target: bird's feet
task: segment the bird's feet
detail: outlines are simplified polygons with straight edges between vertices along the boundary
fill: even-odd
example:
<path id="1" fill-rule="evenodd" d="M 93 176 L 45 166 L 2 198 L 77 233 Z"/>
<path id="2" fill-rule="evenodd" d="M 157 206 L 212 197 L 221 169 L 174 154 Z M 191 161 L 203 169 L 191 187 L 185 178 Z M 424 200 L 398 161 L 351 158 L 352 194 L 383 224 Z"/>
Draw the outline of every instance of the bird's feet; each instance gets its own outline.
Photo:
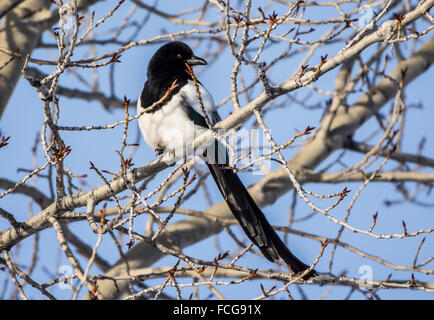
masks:
<path id="1" fill-rule="evenodd" d="M 154 152 L 156 156 L 160 156 L 164 153 L 165 147 L 160 145 L 158 145 L 154 150 Z"/>

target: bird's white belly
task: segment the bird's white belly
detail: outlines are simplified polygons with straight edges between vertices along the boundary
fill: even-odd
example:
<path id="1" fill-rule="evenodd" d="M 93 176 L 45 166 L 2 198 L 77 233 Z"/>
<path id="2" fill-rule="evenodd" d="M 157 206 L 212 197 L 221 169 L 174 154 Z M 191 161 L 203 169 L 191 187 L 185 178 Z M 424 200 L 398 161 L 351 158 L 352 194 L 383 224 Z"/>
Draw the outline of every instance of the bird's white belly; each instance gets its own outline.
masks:
<path id="1" fill-rule="evenodd" d="M 174 152 L 176 156 L 184 156 L 193 152 L 193 147 L 194 139 L 207 129 L 195 125 L 187 116 L 185 112 L 181 107 L 179 103 L 174 96 L 171 101 L 158 110 L 152 113 L 145 113 L 138 119 L 139 127 L 145 140 L 154 150 L 163 148 L 165 152 Z M 140 98 L 137 105 L 137 111 L 139 114 L 143 110 L 140 105 Z"/>

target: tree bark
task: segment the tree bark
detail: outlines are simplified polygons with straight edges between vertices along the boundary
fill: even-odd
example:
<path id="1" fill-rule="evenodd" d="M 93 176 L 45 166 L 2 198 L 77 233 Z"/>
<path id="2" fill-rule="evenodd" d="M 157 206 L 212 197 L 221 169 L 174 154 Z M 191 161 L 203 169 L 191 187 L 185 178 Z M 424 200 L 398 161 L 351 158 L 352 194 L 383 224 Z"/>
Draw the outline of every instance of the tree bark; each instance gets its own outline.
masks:
<path id="1" fill-rule="evenodd" d="M 395 95 L 398 89 L 390 80 L 385 79 L 372 89 L 371 95 L 364 96 L 352 106 L 338 113 L 334 119 L 328 133 L 319 132 L 316 137 L 301 149 L 296 154 L 288 163 L 292 170 L 313 169 L 317 166 L 334 151 L 344 146 L 345 137 L 350 136 L 366 121 L 387 102 Z M 195 217 L 190 217 L 168 226 L 159 239 L 165 246 L 171 246 L 167 241 L 168 236 L 179 248 L 184 248 L 222 231 L 223 227 L 219 222 L 212 223 L 207 219 L 202 219 Z M 264 207 L 273 203 L 292 188 L 291 182 L 285 170 L 281 168 L 271 172 L 249 189 L 249 192 L 260 207 Z M 405 84 L 409 83 L 427 70 L 434 61 L 434 37 L 429 40 L 411 57 L 403 61 L 391 72 L 390 76 L 398 80 L 402 76 L 401 71 L 404 67 L 408 69 L 405 79 Z M 147 243 L 141 242 L 124 255 L 128 262 L 130 270 L 140 269 L 150 267 L 164 255 L 161 251 Z M 112 280 L 100 280 L 98 284 L 98 292 L 107 299 L 116 299 L 126 293 L 128 281 L 118 281 L 116 287 Z M 204 211 L 204 215 L 222 218 L 233 218 L 225 202 L 221 202 Z M 120 259 L 105 275 L 111 277 L 127 277 L 125 262 Z"/>

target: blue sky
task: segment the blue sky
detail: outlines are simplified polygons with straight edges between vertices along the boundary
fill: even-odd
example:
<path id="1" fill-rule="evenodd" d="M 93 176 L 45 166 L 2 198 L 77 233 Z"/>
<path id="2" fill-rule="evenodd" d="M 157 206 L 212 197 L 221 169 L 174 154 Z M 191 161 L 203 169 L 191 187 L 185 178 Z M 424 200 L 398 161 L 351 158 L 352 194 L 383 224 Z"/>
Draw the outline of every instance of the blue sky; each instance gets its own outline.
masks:
<path id="1" fill-rule="evenodd" d="M 1 135 L 11 136 L 10 144 L 1 151 L 0 176 L 16 181 L 27 174 L 16 169 L 33 167 L 32 150 L 36 135 L 41 129 L 43 117 L 42 105 L 35 90 L 22 78 L 18 83 L 0 122 Z M 353 209 L 349 224 L 362 229 L 369 229 L 372 215 L 378 211 L 379 215 L 375 229 L 376 234 L 402 233 L 402 220 L 406 223 L 409 232 L 430 228 L 433 224 L 432 206 L 417 206 L 408 202 L 400 205 L 388 206 L 384 200 L 401 200 L 393 185 L 375 182 L 370 184 L 362 193 Z M 90 160 L 99 168 L 114 171 L 119 169 L 119 159 L 115 151 L 121 147 L 123 126 L 99 131 L 62 132 L 63 140 L 73 150 L 64 163 L 77 174 L 87 174 L 85 189 L 101 185 L 101 181 L 89 167 Z M 434 135 L 431 122 L 434 118 L 432 85 L 433 73 L 432 68 L 408 86 L 405 93 L 407 105 L 423 104 L 423 108 L 410 108 L 404 129 L 403 152 L 415 153 L 422 138 L 426 139 L 423 155 L 434 158 Z M 115 96 L 136 100 L 146 79 L 146 67 L 150 57 L 160 44 L 145 46 L 138 46 L 122 53 L 121 62 L 115 69 Z M 411 265 L 416 249 L 424 235 L 409 239 L 378 240 L 368 236 L 345 231 L 341 240 L 369 253 L 399 265 Z M 98 103 L 60 97 L 60 125 L 82 126 L 114 123 L 124 118 L 123 109 L 107 112 Z M 287 142 L 298 130 L 302 130 L 307 126 L 318 126 L 323 109 L 308 110 L 295 105 L 268 112 L 264 120 L 271 126 L 273 135 L 279 143 Z M 411 272 L 391 270 L 383 265 L 338 247 L 333 263 L 333 274 L 345 272 L 348 277 L 361 277 L 360 267 L 367 265 L 373 269 L 373 279 L 384 280 L 392 271 L 392 279 L 410 280 Z M 201 82 L 209 89 L 217 103 L 230 94 L 229 76 L 232 70 L 233 60 L 227 47 L 210 66 L 196 69 Z M 60 265 L 69 265 L 58 245 L 54 231 L 48 228 L 40 234 L 38 261 L 33 277 L 42 282 L 51 279 Z M 267 289 L 275 283 L 271 281 L 249 281 L 236 286 L 222 286 L 217 289 L 228 298 L 252 298 L 261 295 L 259 282 Z M 312 219 L 292 224 L 295 229 L 334 238 L 339 227 L 317 213 Z M 302 260 L 311 263 L 318 253 L 321 246 L 316 241 L 289 235 L 289 248 Z M 272 224 L 285 226 L 292 201 L 292 191 L 263 210 Z M 160 34 L 189 28 L 172 24 L 152 14 L 148 25 L 139 34 L 138 39 L 149 38 Z M 0 200 L 0 207 L 17 215 L 19 222 L 28 219 L 29 199 L 20 195 L 13 195 Z M 310 299 L 320 298 L 330 289 L 327 299 L 342 299 L 351 291 L 350 287 L 299 286 Z M 205 259 L 213 259 L 219 252 L 216 248 L 216 237 L 212 237 L 185 249 L 185 253 Z M 404 289 L 380 290 L 378 294 L 382 299 L 433 299 L 429 293 Z M 24 266 L 29 263 L 33 248 L 34 236 L 21 242 L 11 253 L 13 260 Z M 295 56 L 268 74 L 275 84 L 285 79 L 295 70 L 302 56 Z M 340 184 L 307 184 L 307 190 L 327 194 L 340 191 L 346 186 L 355 192 L 361 183 Z M 309 96 L 310 90 L 306 88 L 289 93 L 290 95 L 311 105 L 320 104 L 323 108 L 329 97 L 316 94 Z M 133 156 L 134 165 L 140 166 L 155 158 L 153 152 L 139 136 L 140 146 Z M 92 245 L 98 240 L 85 222 L 70 224 L 70 229 Z M 98 252 L 111 263 L 117 261 L 119 256 L 109 236 L 106 236 Z M 197 5 L 198 1 L 162 1 L 157 8 L 174 12 Z M 121 7 L 118 14 L 105 22 L 100 31 L 118 27 L 130 8 L 130 4 Z M 337 70 L 333 70 L 313 84 L 320 89 L 332 91 Z M 242 258 L 240 262 L 250 267 L 265 269 L 273 266 L 264 259 L 250 255 L 248 259 Z M 433 237 L 427 234 L 418 262 L 431 257 L 434 247 Z M 195 196 L 182 205 L 187 208 L 206 209 L 209 205 L 203 196 Z M 237 247 L 225 231 L 217 235 L 222 252 Z M 84 89 L 74 76 L 66 74 L 61 77 L 60 86 Z M 108 68 L 99 70 L 100 90 L 109 96 Z M 376 124 L 372 118 L 357 131 L 355 140 L 365 138 Z M 311 208 L 298 198 L 295 218 L 301 218 L 311 214 Z M 329 245 L 316 269 L 327 272 L 332 245 Z M 342 161 L 350 167 L 362 159 L 362 154 L 347 152 Z M 332 214 L 341 220 L 354 192 L 350 194 Z M 97 19 L 112 8 L 106 1 L 94 7 Z M 214 204 L 222 200 L 217 188 L 209 182 L 208 187 Z M 241 178 L 248 186 L 262 177 L 242 172 Z M 129 142 L 135 142 L 138 133 L 137 122 L 130 123 Z M 417 199 L 430 205 L 434 203 L 432 195 L 425 190 Z M 321 12 L 309 10 L 312 20 L 325 13 L 338 14 L 331 7 Z M 135 230 L 143 233 L 146 217 L 138 217 L 135 222 Z M 178 259 L 167 257 L 157 262 L 155 266 L 174 265 Z M 46 49 L 37 49 L 31 56 L 47 59 L 51 57 Z M 270 61 L 282 51 L 278 46 L 275 51 L 267 50 L 263 59 Z M 66 299 L 71 297 L 72 291 L 55 288 L 52 292 Z M 36 186 L 48 195 L 49 191 L 46 180 L 39 178 Z M 96 47 L 98 55 L 117 49 L 114 45 Z M 223 119 L 230 113 L 232 106 L 229 102 L 219 110 Z M 323 168 L 342 152 L 337 150 L 318 168 Z M 82 76 L 89 80 L 93 77 L 90 69 L 78 70 Z M 36 159 L 39 166 L 45 162 L 39 145 Z M 40 298 L 39 293 L 26 285 L 29 297 Z M 418 273 L 415 280 L 432 282 L 432 278 Z M 327 48 L 330 57 L 339 50 L 342 44 Z M 6 272 L 0 271 L 0 290 L 4 289 Z M 290 292 L 296 300 L 302 297 L 298 289 L 291 287 Z M 194 50 L 199 57 L 209 49 L 201 45 Z M 385 167 L 385 171 L 397 169 L 398 163 L 391 161 Z M 160 174 L 153 185 L 157 185 L 169 172 L 170 168 Z M 321 51 L 311 58 L 310 65 L 317 65 Z M 290 148 L 284 153 L 288 160 L 298 148 Z M 232 227 L 239 237 L 248 243 L 238 227 Z M 391 101 L 380 112 L 385 115 L 391 110 Z M 324 208 L 331 202 L 315 200 L 316 204 Z M 200 288 L 200 295 L 204 299 L 209 293 L 206 288 Z M 54 38 L 46 33 L 43 41 L 52 43 Z M 4 220 L 0 220 L 0 231 L 9 226 Z M 287 11 L 278 4 L 275 9 L 280 14 Z M 364 299 L 363 294 L 355 293 L 352 299 Z M 40 211 L 34 203 L 31 210 L 34 215 Z M 143 16 L 145 11 L 138 9 L 134 16 Z M 405 183 L 410 190 L 415 190 L 416 184 Z M 78 50 L 72 59 L 78 59 L 83 52 Z M 150 281 L 148 285 L 161 283 L 162 279 Z M 274 298 L 287 299 L 286 294 L 279 294 Z M 176 296 L 176 292 L 168 287 L 167 293 Z M 334 165 L 332 173 L 343 168 Z M 41 69 L 50 73 L 52 68 L 46 67 Z M 186 289 L 184 298 L 188 298 L 190 290 Z M 189 39 L 188 44 L 194 46 L 196 42 Z M 123 37 L 129 38 L 128 28 Z M 91 272 L 100 273 L 95 266 Z M 13 290 L 10 282 L 6 290 Z M 57 54 L 57 50 L 52 48 L 52 53 Z M 284 101 L 282 96 L 276 103 Z M 245 98 L 239 100 L 244 104 Z"/>

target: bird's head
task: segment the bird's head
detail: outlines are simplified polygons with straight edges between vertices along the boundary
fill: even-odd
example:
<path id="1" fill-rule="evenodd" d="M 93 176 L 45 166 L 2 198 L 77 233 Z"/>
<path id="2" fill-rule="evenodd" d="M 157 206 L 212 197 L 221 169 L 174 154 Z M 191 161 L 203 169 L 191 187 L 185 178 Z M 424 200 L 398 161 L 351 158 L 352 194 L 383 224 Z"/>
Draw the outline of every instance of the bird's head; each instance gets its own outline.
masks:
<path id="1" fill-rule="evenodd" d="M 151 59 L 148 68 L 148 75 L 153 75 L 159 72 L 163 69 L 168 70 L 185 70 L 185 65 L 187 64 L 191 66 L 198 65 L 206 65 L 207 63 L 204 59 L 194 55 L 192 49 L 186 44 L 180 41 L 173 41 L 164 45 L 158 49 Z"/>

